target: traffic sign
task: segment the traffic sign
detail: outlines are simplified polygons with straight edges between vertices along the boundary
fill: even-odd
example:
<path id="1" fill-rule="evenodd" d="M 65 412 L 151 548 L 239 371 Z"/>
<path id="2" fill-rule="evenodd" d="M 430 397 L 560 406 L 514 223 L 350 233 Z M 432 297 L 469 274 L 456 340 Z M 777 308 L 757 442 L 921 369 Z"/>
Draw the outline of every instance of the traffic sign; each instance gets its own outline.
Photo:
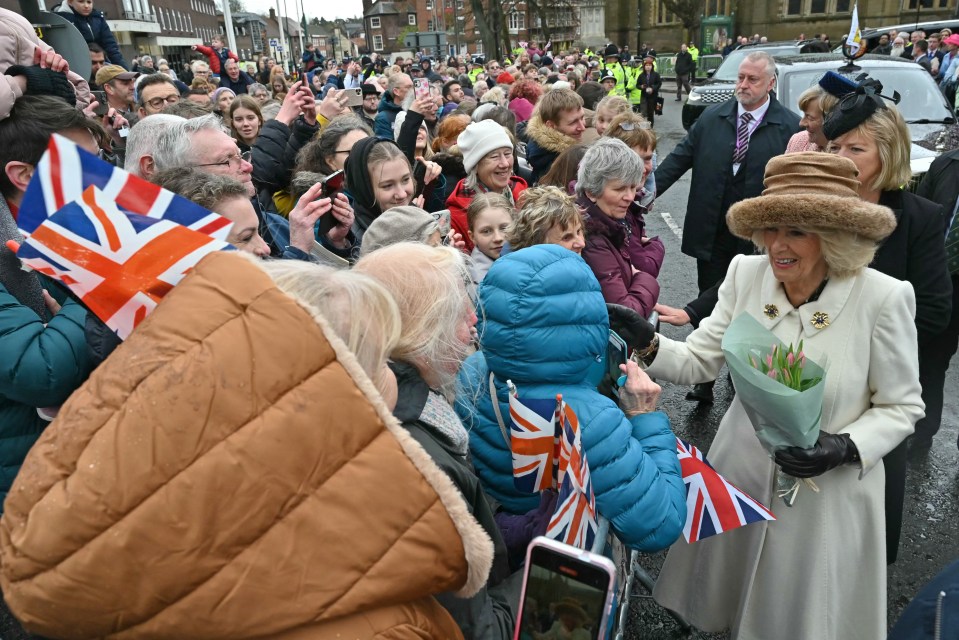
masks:
<path id="1" fill-rule="evenodd" d="M 282 45 L 276 45 L 276 51 L 280 53 L 283 53 L 284 49 Z"/>
<path id="2" fill-rule="evenodd" d="M 271 47 L 275 47 L 279 45 L 279 40 L 276 38 L 270 38 L 269 40 L 269 44 Z"/>

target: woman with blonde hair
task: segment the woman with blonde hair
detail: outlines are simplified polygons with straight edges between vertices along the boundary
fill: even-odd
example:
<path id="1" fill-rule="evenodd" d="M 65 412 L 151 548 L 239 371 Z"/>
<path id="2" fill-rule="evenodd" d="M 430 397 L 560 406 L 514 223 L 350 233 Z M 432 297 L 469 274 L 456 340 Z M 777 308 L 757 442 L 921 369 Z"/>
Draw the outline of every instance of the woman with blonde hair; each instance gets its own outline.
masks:
<path id="1" fill-rule="evenodd" d="M 382 284 L 358 271 L 337 271 L 298 261 L 256 262 L 235 252 L 221 252 L 203 259 L 73 396 L 29 455 L 0 522 L 3 594 L 8 605 L 29 630 L 50 637 L 103 637 L 113 634 L 162 637 L 299 638 L 373 638 L 385 635 L 463 638 L 455 621 L 433 596 L 447 591 L 466 598 L 484 589 L 493 559 L 493 546 L 462 496 L 391 414 L 396 402 L 395 380 L 385 360 L 399 345 L 403 326 L 397 304 Z M 36 526 L 47 533 L 41 539 L 16 533 Z M 43 578 L 60 575 L 56 585 Z"/>
<path id="2" fill-rule="evenodd" d="M 945 375 L 948 359 L 944 361 L 934 340 L 948 325 L 952 312 L 951 281 L 944 245 L 945 213 L 938 205 L 902 188 L 910 182 L 912 175 L 910 164 L 911 137 L 904 119 L 895 105 L 886 103 L 878 94 L 883 88 L 867 78 L 857 90 L 841 100 L 830 112 L 822 126 L 823 134 L 829 141 L 829 151 L 851 160 L 858 169 L 859 197 L 866 202 L 889 207 L 896 216 L 896 228 L 882 244 L 871 267 L 883 273 L 912 284 L 916 299 L 915 324 L 918 334 L 920 378 L 927 417 L 916 423 L 916 435 L 909 443 L 917 452 L 928 450 L 941 421 Z M 888 555 L 889 562 L 893 562 L 897 556 L 905 489 L 906 443 L 886 457 L 887 489 L 886 515 Z"/>
<path id="3" fill-rule="evenodd" d="M 361 258 L 353 269 L 380 281 L 397 302 L 403 327 L 401 335 L 391 354 L 391 367 L 396 376 L 398 395 L 394 416 L 445 472 L 469 503 L 471 512 L 479 521 L 492 541 L 496 553 L 495 568 L 485 588 L 467 602 L 439 596 L 466 637 L 510 638 L 515 624 L 514 602 L 507 595 L 510 588 L 503 540 L 479 481 L 469 462 L 469 434 L 451 406 L 457 373 L 473 347 L 477 318 L 467 290 L 469 275 L 465 256 L 455 249 L 415 243 L 399 243 L 375 251 Z"/>
<path id="4" fill-rule="evenodd" d="M 798 102 L 799 109 L 803 114 L 800 124 L 804 129 L 792 136 L 787 144 L 786 153 L 790 153 L 806 151 L 825 151 L 828 141 L 822 131 L 824 119 L 834 108 L 839 103 L 839 98 L 826 90 L 818 83 L 806 89 L 799 97 Z"/>
<path id="5" fill-rule="evenodd" d="M 511 252 L 539 244 L 557 244 L 580 255 L 585 246 L 584 227 L 581 213 L 575 202 L 575 198 L 556 186 L 538 186 L 526 190 L 520 197 L 520 208 L 506 233 Z"/>

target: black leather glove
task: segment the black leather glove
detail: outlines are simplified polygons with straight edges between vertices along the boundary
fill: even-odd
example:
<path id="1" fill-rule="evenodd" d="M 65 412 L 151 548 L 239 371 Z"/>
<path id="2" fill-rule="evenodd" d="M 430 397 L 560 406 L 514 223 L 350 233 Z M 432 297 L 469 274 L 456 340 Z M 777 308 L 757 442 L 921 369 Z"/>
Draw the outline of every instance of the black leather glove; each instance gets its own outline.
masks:
<path id="1" fill-rule="evenodd" d="M 6 70 L 5 75 L 14 76 L 23 75 L 26 79 L 26 95 L 50 95 L 62 98 L 71 106 L 76 106 L 76 92 L 65 73 L 35 66 L 12 65 Z"/>
<path id="2" fill-rule="evenodd" d="M 858 450 L 848 434 L 832 434 L 821 432 L 817 441 L 811 448 L 788 447 L 775 452 L 775 461 L 781 468 L 783 472 L 797 478 L 809 478 L 821 475 L 826 472 L 843 464 L 854 462 L 858 462 L 860 458 Z"/>
<path id="3" fill-rule="evenodd" d="M 606 303 L 609 319 L 610 329 L 618 334 L 632 350 L 642 351 L 648 347 L 656 332 L 654 326 L 637 312 L 622 305 Z"/>

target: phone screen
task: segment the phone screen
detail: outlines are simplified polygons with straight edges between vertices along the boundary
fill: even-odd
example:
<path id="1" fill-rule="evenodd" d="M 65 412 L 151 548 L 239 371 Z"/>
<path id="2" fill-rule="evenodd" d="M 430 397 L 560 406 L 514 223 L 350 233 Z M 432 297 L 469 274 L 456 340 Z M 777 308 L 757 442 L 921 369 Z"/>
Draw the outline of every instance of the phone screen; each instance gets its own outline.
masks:
<path id="1" fill-rule="evenodd" d="M 609 333 L 606 358 L 607 374 L 611 381 L 614 390 L 619 388 L 618 381 L 623 374 L 618 365 L 626 364 L 628 356 L 629 349 L 626 343 L 618 334 L 611 330 Z"/>
<path id="2" fill-rule="evenodd" d="M 547 547 L 535 545 L 530 548 L 530 558 L 517 638 L 568 638 L 576 640 L 598 640 L 605 627 L 609 591 L 611 584 L 611 570 L 558 552 Z"/>

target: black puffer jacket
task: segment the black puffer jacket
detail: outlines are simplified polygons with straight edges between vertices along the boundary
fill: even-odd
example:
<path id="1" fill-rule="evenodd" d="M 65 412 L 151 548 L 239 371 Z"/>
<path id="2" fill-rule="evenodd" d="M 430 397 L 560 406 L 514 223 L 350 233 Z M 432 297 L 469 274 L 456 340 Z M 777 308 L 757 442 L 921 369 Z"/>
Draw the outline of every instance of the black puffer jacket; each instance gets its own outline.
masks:
<path id="1" fill-rule="evenodd" d="M 298 118 L 289 126 L 276 120 L 270 120 L 265 123 L 252 147 L 253 180 L 261 205 L 268 210 L 273 210 L 272 199 L 275 192 L 287 189 L 291 180 L 296 157 L 301 148 L 314 137 L 319 129 L 318 125 L 310 125 L 302 118 Z"/>

